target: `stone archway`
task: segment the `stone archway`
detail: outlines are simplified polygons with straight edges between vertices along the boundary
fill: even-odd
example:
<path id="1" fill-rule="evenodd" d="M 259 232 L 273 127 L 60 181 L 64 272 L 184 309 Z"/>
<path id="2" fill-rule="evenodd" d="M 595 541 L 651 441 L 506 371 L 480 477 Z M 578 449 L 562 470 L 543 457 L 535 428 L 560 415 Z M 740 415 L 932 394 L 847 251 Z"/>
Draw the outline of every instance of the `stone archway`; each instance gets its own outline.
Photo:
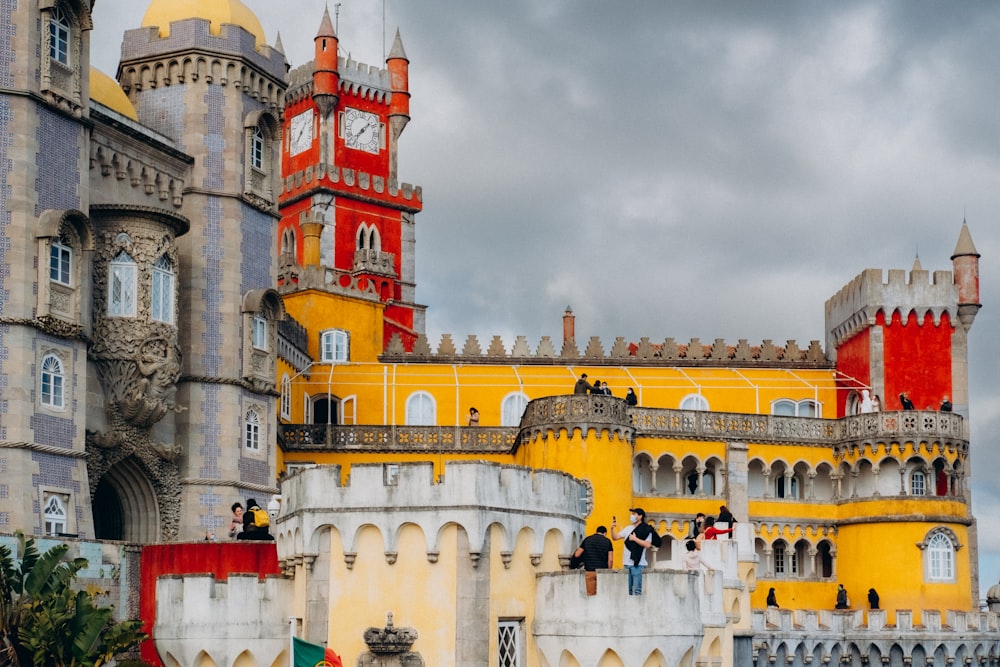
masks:
<path id="1" fill-rule="evenodd" d="M 154 488 L 146 476 L 142 468 L 134 458 L 129 457 L 120 461 L 108 469 L 98 483 L 94 493 L 93 503 L 95 534 L 96 539 L 104 539 L 143 543 L 157 542 L 161 539 L 159 506 Z"/>
<path id="2" fill-rule="evenodd" d="M 175 462 L 164 459 L 148 442 L 148 434 L 144 437 L 133 429 L 124 429 L 131 432 L 116 445 L 113 438 L 102 438 L 100 434 L 88 433 L 87 460 L 94 515 L 95 534 L 99 538 L 145 543 L 177 540 L 180 516 L 180 473 Z"/>

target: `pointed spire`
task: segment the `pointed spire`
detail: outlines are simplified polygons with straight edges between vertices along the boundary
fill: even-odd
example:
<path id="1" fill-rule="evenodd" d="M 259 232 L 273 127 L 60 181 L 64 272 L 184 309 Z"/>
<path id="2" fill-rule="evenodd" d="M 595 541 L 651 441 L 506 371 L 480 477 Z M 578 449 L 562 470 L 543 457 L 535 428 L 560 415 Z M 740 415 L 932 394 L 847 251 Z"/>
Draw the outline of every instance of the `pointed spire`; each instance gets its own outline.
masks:
<path id="1" fill-rule="evenodd" d="M 281 38 L 279 30 L 276 35 L 276 39 L 273 48 L 274 50 L 283 55 L 285 55 Z"/>
<path id="2" fill-rule="evenodd" d="M 332 21 L 330 17 L 328 7 L 326 7 L 324 11 L 322 22 L 316 37 L 336 37 L 336 35 Z"/>
<path id="3" fill-rule="evenodd" d="M 981 257 L 975 247 L 971 237 L 966 220 L 963 218 L 963 223 L 957 243 L 951 259 L 953 260 L 957 257 L 964 256 L 970 256 Z"/>
<path id="4" fill-rule="evenodd" d="M 387 59 L 401 58 L 408 60 L 408 58 L 403 47 L 399 29 L 397 28 L 394 40 Z"/>
<path id="5" fill-rule="evenodd" d="M 914 262 L 911 271 L 923 271 L 922 266 L 919 258 L 919 254 L 916 254 Z"/>

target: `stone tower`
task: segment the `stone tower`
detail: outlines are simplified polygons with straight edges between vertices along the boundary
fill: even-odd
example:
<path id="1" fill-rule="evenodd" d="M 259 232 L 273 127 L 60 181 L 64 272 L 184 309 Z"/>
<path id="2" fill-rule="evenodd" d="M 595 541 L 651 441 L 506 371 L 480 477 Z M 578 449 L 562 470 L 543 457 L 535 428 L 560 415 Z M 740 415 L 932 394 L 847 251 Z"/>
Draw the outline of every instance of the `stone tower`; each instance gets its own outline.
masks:
<path id="1" fill-rule="evenodd" d="M 291 72 L 286 100 L 285 133 L 289 138 L 282 151 L 284 183 L 280 199 L 281 214 L 280 233 L 281 269 L 278 282 L 283 293 L 313 289 L 347 291 L 383 305 L 384 313 L 383 349 L 396 334 L 408 351 L 424 328 L 425 307 L 415 302 L 415 216 L 422 208 L 421 189 L 397 182 L 397 143 L 409 119 L 408 61 L 398 31 L 384 67 L 370 66 L 337 55 L 339 40 L 327 11 L 315 36 L 315 59 Z"/>
<path id="2" fill-rule="evenodd" d="M 92 334 L 90 272 L 95 240 L 88 214 L 90 195 L 88 168 L 89 134 L 89 48 L 92 2 L 88 0 L 63 0 L 43 2 L 5 2 L 0 36 L 0 185 L 0 414 L 0 531 L 40 532 L 48 520 L 50 532 L 90 532 L 92 528 L 84 446 L 87 376 L 87 341 Z"/>
<path id="3" fill-rule="evenodd" d="M 274 375 L 278 320 L 285 317 L 281 300 L 271 287 L 276 281 L 277 196 L 280 165 L 281 123 L 287 66 L 283 53 L 267 45 L 259 20 L 238 0 L 214 0 L 198 3 L 194 17 L 191 3 L 152 0 L 140 28 L 126 32 L 117 78 L 135 107 L 140 123 L 171 139 L 178 150 L 192 158 L 191 173 L 184 188 L 183 215 L 192 222 L 190 233 L 177 238 L 177 316 L 172 340 L 165 332 L 156 340 L 169 351 L 160 357 L 175 367 L 169 409 L 137 425 L 156 446 L 160 459 L 156 466 L 136 460 L 125 451 L 92 449 L 97 469 L 91 476 L 98 485 L 96 510 L 140 503 L 114 490 L 128 486 L 138 498 L 155 499 L 161 539 L 189 539 L 220 531 L 229 520 L 231 502 L 251 496 L 264 500 L 275 491 L 275 428 Z M 105 496 L 99 486 L 105 474 L 119 480 Z M 113 383 L 104 382 L 105 395 L 113 391 Z M 121 507 L 126 515 L 136 507 Z"/>

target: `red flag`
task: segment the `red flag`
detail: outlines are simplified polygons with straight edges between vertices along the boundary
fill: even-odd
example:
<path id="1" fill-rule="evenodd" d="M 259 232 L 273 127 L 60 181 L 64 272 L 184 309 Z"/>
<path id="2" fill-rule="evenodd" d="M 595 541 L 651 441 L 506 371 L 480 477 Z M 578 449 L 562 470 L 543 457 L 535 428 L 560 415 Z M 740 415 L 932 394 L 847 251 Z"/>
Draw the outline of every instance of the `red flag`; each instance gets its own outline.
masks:
<path id="1" fill-rule="evenodd" d="M 293 654 L 291 663 L 293 667 L 343 667 L 343 664 L 339 656 L 331 649 L 307 642 L 296 637 L 293 637 Z"/>

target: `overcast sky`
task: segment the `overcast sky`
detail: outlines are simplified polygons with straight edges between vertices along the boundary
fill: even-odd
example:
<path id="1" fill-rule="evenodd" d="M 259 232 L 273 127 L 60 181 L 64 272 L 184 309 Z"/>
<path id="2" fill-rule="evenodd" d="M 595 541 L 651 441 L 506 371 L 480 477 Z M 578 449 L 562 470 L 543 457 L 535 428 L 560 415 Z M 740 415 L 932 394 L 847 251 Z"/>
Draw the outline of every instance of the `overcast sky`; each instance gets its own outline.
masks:
<path id="1" fill-rule="evenodd" d="M 429 305 L 427 331 L 433 349 L 446 331 L 460 347 L 470 333 L 485 347 L 492 336 L 526 335 L 533 349 L 544 334 L 561 341 L 561 316 L 571 305 L 581 350 L 590 336 L 600 336 L 607 352 L 615 337 L 737 342 L 824 340 L 824 301 L 866 267 L 910 269 L 917 253 L 925 270 L 947 270 L 964 217 L 981 256 L 982 309 L 970 334 L 974 511 L 978 517 L 982 591 L 1000 579 L 1000 384 L 1000 354 L 993 348 L 1000 330 L 1000 43 L 1000 2 L 601 2 L 585 0 L 513 0 L 479 3 L 438 0 L 387 0 L 384 40 L 382 4 L 371 0 L 343 0 L 339 17 L 340 47 L 356 60 L 378 65 L 398 26 L 410 61 L 411 121 L 400 141 L 400 179 L 424 187 L 424 212 L 417 217 L 417 299 Z M 243 0 L 260 18 L 270 45 L 279 32 L 293 68 L 311 59 L 324 0 Z M 146 1 L 96 0 L 92 64 L 114 76 L 124 30 L 140 26 Z"/>

